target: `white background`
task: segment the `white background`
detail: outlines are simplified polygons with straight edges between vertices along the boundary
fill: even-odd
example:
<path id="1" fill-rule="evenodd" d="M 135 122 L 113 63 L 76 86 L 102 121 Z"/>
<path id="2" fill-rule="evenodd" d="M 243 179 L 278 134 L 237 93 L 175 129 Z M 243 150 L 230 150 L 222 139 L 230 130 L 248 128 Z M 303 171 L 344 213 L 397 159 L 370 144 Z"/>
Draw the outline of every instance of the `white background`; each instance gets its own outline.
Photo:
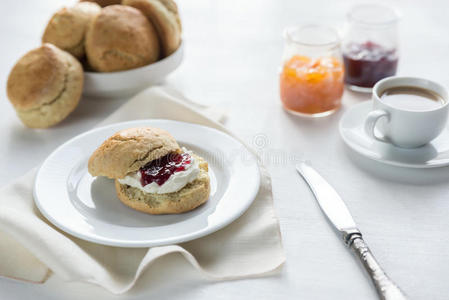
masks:
<path id="1" fill-rule="evenodd" d="M 199 103 L 225 108 L 229 111 L 228 127 L 261 152 L 272 175 L 275 204 L 280 219 L 287 262 L 280 273 L 272 277 L 226 282 L 207 282 L 176 255 L 164 258 L 170 266 L 161 270 L 159 262 L 154 263 L 133 290 L 117 299 L 277 299 L 376 299 L 376 294 L 364 272 L 325 220 L 307 187 L 294 171 L 294 162 L 306 157 L 334 185 L 346 202 L 376 257 L 387 272 L 413 299 L 447 299 L 449 292 L 449 168 L 426 171 L 404 170 L 369 162 L 346 149 L 338 135 L 338 122 L 343 112 L 352 105 L 370 98 L 345 92 L 343 109 L 331 117 L 319 120 L 305 120 L 290 116 L 282 110 L 279 99 L 277 74 L 283 46 L 282 29 L 288 25 L 311 22 L 342 26 L 346 11 L 355 1 L 284 1 L 266 0 L 227 1 L 179 0 L 186 50 L 184 63 L 167 80 L 167 84 L 174 86 Z M 15 61 L 28 50 L 37 46 L 46 23 L 52 13 L 62 5 L 61 1 L 27 1 L 0 1 L 0 33 L 2 40 L 0 60 L 0 185 L 4 185 L 40 163 L 57 145 L 95 125 L 118 107 L 124 100 L 83 99 L 79 108 L 62 125 L 43 131 L 25 129 L 18 120 L 6 97 L 5 87 L 8 74 Z M 389 1 L 402 12 L 400 74 L 428 77 L 449 86 L 449 1 L 406 1 Z M 111 294 L 93 285 L 63 282 L 54 275 L 44 285 L 34 285 L 0 278 L 0 299 L 110 299 Z M 148 274 L 157 279 L 150 282 Z"/>

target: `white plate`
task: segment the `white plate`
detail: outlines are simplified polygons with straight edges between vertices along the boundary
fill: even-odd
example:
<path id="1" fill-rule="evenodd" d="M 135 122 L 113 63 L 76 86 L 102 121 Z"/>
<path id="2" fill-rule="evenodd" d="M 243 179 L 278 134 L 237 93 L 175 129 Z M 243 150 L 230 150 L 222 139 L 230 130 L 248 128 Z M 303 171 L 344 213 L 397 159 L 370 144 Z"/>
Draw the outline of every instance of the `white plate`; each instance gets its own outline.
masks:
<path id="1" fill-rule="evenodd" d="M 350 148 L 364 156 L 383 163 L 401 167 L 420 168 L 429 168 L 440 167 L 449 165 L 449 129 L 447 126 L 440 135 L 433 141 L 429 144 L 419 148 L 413 149 L 405 149 L 381 142 L 375 141 L 366 135 L 363 127 L 366 116 L 372 109 L 372 102 L 370 101 L 353 106 L 345 113 L 340 121 L 339 128 L 342 139 Z"/>
<path id="2" fill-rule="evenodd" d="M 114 96 L 114 97 L 125 96 L 132 94 L 152 85 L 159 83 L 170 73 L 178 67 L 182 61 L 183 55 L 183 42 L 181 42 L 179 48 L 169 56 L 149 65 L 125 71 L 111 72 L 84 72 L 84 81 L 83 94 L 87 96 L 109 97 Z"/>
<path id="3" fill-rule="evenodd" d="M 240 142 L 225 133 L 211 128 L 193 124 L 166 120 L 140 120 L 114 124 L 89 131 L 74 138 L 59 147 L 44 161 L 37 174 L 34 190 L 35 201 L 38 208 L 49 221 L 62 230 L 79 238 L 101 244 L 124 247 L 146 247 L 184 242 L 210 234 L 231 223 L 244 213 L 254 200 L 259 188 L 260 175 L 256 159 Z M 188 213 L 173 215 L 150 215 L 133 210 L 120 202 L 116 195 L 113 180 L 102 177 L 92 177 L 87 171 L 88 159 L 94 150 L 106 139 L 118 130 L 140 126 L 149 126 L 161 128 L 170 132 L 179 143 L 208 160 L 211 183 L 211 198 L 203 205 Z"/>

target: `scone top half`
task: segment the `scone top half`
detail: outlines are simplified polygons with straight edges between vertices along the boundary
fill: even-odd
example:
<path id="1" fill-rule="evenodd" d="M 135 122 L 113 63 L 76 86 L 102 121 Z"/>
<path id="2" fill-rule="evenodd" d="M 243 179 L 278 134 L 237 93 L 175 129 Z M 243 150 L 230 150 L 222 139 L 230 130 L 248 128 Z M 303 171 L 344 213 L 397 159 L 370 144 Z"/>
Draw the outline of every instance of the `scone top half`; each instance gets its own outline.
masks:
<path id="1" fill-rule="evenodd" d="M 181 150 L 175 139 L 166 131 L 161 129 L 148 127 L 140 127 L 122 130 L 116 133 L 104 142 L 92 155 L 89 160 L 88 167 L 89 173 L 93 176 L 103 176 L 114 179 L 119 179 L 124 178 L 127 174 L 134 173 L 151 161 L 158 159 L 174 152 L 180 152 Z"/>

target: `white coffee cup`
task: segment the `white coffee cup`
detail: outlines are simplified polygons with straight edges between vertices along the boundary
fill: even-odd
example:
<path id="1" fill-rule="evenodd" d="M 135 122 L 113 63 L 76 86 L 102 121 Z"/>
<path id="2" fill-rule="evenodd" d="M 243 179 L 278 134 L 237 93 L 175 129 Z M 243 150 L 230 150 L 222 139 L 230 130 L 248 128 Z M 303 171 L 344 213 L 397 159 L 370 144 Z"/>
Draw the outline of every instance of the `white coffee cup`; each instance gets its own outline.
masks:
<path id="1" fill-rule="evenodd" d="M 403 77 L 396 76 L 386 78 L 376 83 L 372 91 L 373 109 L 367 116 L 365 123 L 365 132 L 372 138 L 378 141 L 395 145 L 399 147 L 408 148 L 414 148 L 422 146 L 428 143 L 434 139 L 442 132 L 446 125 L 448 117 L 449 107 L 448 103 L 449 99 L 447 90 L 441 85 L 435 82 L 426 79 L 410 77 Z M 435 109 L 420 111 L 408 110 L 405 108 L 394 107 L 382 101 L 381 97 L 385 90 L 395 87 L 415 87 L 428 90 L 441 96 L 443 100 L 443 104 Z M 375 133 L 376 127 L 381 135 Z"/>

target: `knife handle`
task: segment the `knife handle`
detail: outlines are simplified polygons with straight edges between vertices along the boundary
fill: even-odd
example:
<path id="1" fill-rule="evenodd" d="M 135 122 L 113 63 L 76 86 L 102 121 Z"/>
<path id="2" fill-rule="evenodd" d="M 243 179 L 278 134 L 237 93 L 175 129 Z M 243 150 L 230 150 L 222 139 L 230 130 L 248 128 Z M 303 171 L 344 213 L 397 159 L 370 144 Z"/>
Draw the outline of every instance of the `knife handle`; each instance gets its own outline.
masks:
<path id="1" fill-rule="evenodd" d="M 363 239 L 361 233 L 352 233 L 347 241 L 349 246 L 361 261 L 364 267 L 370 276 L 379 295 L 380 299 L 387 300 L 403 300 L 407 299 L 405 295 L 399 288 L 386 274 L 382 269 L 376 260 Z"/>

